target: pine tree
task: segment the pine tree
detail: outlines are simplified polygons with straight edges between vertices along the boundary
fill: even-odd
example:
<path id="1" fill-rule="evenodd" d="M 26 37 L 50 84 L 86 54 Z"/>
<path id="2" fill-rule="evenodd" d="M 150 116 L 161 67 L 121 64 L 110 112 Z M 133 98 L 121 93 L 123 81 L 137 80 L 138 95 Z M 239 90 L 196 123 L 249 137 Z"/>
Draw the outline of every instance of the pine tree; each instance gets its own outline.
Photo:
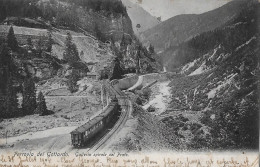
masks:
<path id="1" fill-rule="evenodd" d="M 103 42 L 105 42 L 105 38 L 103 33 L 101 31 L 98 25 L 99 24 L 95 24 L 95 31 L 97 39 Z"/>
<path id="2" fill-rule="evenodd" d="M 44 96 L 42 92 L 40 91 L 37 98 L 37 107 L 35 111 L 36 114 L 44 115 L 48 115 L 48 112 Z"/>
<path id="3" fill-rule="evenodd" d="M 154 46 L 153 47 L 150 43 L 149 48 L 149 52 L 151 55 L 155 53 Z"/>
<path id="4" fill-rule="evenodd" d="M 12 77 L 9 77 L 7 84 L 7 95 L 5 101 L 4 108 L 5 106 L 5 111 L 3 113 L 3 117 L 6 118 L 11 118 L 17 116 L 18 112 L 18 102 L 17 97 L 15 91 L 13 87 L 13 84 Z"/>
<path id="5" fill-rule="evenodd" d="M 72 70 L 72 71 L 68 78 L 67 85 L 70 92 L 73 93 L 77 91 L 78 90 L 77 83 L 78 79 L 79 81 L 79 75 L 77 71 L 76 70 Z"/>
<path id="6" fill-rule="evenodd" d="M 0 22 L 1 22 L 6 19 L 7 16 L 6 7 L 1 4 L 0 9 Z"/>
<path id="7" fill-rule="evenodd" d="M 5 72 L 4 63 L 4 46 L 3 43 L 0 47 L 0 118 L 3 118 L 3 111 L 5 110 L 4 108 L 5 96 L 4 96 L 6 93 L 6 78 L 4 72 Z"/>
<path id="8" fill-rule="evenodd" d="M 10 75 L 14 75 L 16 72 L 16 67 L 10 54 L 9 55 L 9 50 L 5 43 L 1 45 L 0 50 L 0 93 L 2 89 L 2 93 L 5 94 L 6 94 L 7 81 L 8 81 Z"/>
<path id="9" fill-rule="evenodd" d="M 7 50 L 4 44 L 3 43 L 0 47 L 0 79 L 1 77 L 0 82 L 0 96 L 6 94 L 6 83 L 8 79 L 6 73 L 7 75 L 6 71 L 7 73 L 6 62 L 6 55 L 7 53 L 8 55 Z"/>
<path id="10" fill-rule="evenodd" d="M 27 41 L 28 49 L 31 50 L 32 50 L 33 46 L 32 40 L 29 36 L 27 39 Z"/>
<path id="11" fill-rule="evenodd" d="M 47 50 L 45 51 L 50 52 L 52 51 L 52 47 L 53 41 L 52 36 L 50 31 L 48 31 L 48 37 L 47 46 Z"/>
<path id="12" fill-rule="evenodd" d="M 117 79 L 121 79 L 123 74 L 124 74 L 123 70 L 120 65 L 120 62 L 118 58 L 117 57 L 114 61 L 114 67 L 112 72 L 112 76 L 111 76 L 110 80 Z"/>
<path id="13" fill-rule="evenodd" d="M 124 34 L 123 34 L 120 45 L 120 50 L 122 51 L 126 51 L 127 43 L 126 39 Z"/>
<path id="14" fill-rule="evenodd" d="M 36 52 L 37 56 L 41 57 L 42 53 L 44 49 L 44 41 L 42 37 L 40 37 L 37 42 L 36 48 Z"/>
<path id="15" fill-rule="evenodd" d="M 72 37 L 70 33 L 67 33 L 67 35 L 65 45 L 66 45 L 65 47 L 65 51 L 63 55 L 64 58 L 71 66 L 80 60 L 78 52 L 76 45 L 72 42 Z"/>
<path id="16" fill-rule="evenodd" d="M 9 46 L 12 51 L 16 51 L 18 48 L 18 43 L 14 34 L 14 31 L 12 26 L 11 26 L 8 33 L 7 38 L 7 40 L 8 48 Z"/>
<path id="17" fill-rule="evenodd" d="M 136 59 L 136 73 L 138 73 L 139 75 L 141 67 L 140 66 L 141 50 L 141 46 L 138 46 L 137 54 Z"/>
<path id="18" fill-rule="evenodd" d="M 36 93 L 35 84 L 32 78 L 29 78 L 25 79 L 23 86 L 23 104 L 22 102 L 23 114 L 25 115 L 29 115 L 33 114 L 35 109 L 36 109 Z"/>

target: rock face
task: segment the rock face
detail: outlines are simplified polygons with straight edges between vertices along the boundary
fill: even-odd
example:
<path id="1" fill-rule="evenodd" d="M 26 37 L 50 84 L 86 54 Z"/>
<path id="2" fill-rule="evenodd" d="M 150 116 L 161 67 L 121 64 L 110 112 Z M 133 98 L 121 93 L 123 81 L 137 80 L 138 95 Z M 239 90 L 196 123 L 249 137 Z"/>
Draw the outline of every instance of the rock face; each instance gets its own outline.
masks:
<path id="1" fill-rule="evenodd" d="M 33 59 L 30 64 L 27 64 L 27 68 L 28 68 L 30 73 L 34 76 L 42 80 L 43 79 L 48 79 L 55 76 L 56 75 L 58 71 L 61 67 L 59 64 L 57 64 L 53 61 L 48 60 L 44 59 Z"/>
<path id="2" fill-rule="evenodd" d="M 46 56 L 40 57 L 31 57 L 17 54 L 17 55 L 14 59 L 16 65 L 18 69 L 18 73 L 19 73 L 21 77 L 25 77 L 29 75 L 38 79 L 38 80 L 42 80 L 49 79 L 57 75 L 58 71 L 62 68 L 61 61 L 47 54 L 43 54 Z"/>
<path id="3" fill-rule="evenodd" d="M 96 37 L 97 33 L 97 28 L 105 38 L 107 40 L 113 39 L 114 41 L 118 41 L 122 39 L 123 34 L 124 34 L 130 38 L 133 36 L 132 22 L 128 15 L 119 14 L 117 15 L 113 15 L 106 16 L 106 14 L 101 12 L 101 13 L 94 12 L 91 10 L 78 9 L 78 13 L 81 17 L 79 18 L 80 24 L 84 30 Z"/>

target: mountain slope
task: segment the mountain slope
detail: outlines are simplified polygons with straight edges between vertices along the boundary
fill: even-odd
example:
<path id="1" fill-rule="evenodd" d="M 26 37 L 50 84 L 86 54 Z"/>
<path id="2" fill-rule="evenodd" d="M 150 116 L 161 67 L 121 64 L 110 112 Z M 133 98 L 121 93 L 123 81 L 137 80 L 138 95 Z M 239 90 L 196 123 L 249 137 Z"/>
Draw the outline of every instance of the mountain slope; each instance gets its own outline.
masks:
<path id="1" fill-rule="evenodd" d="M 60 59 L 63 59 L 63 55 L 65 43 L 64 44 L 68 32 L 70 32 L 78 50 L 81 60 L 87 63 L 90 68 L 94 72 L 98 72 L 105 66 L 110 63 L 110 59 L 114 56 L 108 43 L 103 43 L 111 40 L 115 42 L 121 41 L 123 35 L 128 39 L 133 39 L 133 31 L 131 21 L 127 14 L 126 10 L 121 1 L 115 0 L 103 0 L 98 3 L 90 3 L 93 2 L 89 0 L 83 1 L 77 0 L 73 1 L 65 0 L 56 0 L 52 1 L 48 0 L 36 0 L 32 5 L 29 0 L 22 0 L 22 5 L 18 2 L 0 0 L 0 4 L 4 6 L 8 10 L 13 12 L 6 13 L 2 19 L 5 20 L 3 24 L 10 24 L 14 25 L 15 33 L 20 45 L 26 45 L 28 36 L 32 39 L 35 44 L 41 38 L 45 40 L 48 35 L 48 31 L 46 27 L 51 30 L 51 34 L 54 41 L 51 54 Z M 8 30 L 10 26 L 0 25 L 0 37 L 6 37 Z M 43 26 L 34 29 L 35 25 L 24 21 L 20 24 L 21 20 L 28 20 L 43 23 L 47 26 Z M 38 11 L 38 13 L 30 12 L 32 9 Z"/>
<path id="2" fill-rule="evenodd" d="M 131 21 L 127 14 L 126 8 L 124 6 L 121 1 L 115 0 L 101 0 L 95 4 L 93 0 L 84 0 L 86 1 L 76 0 L 72 1 L 68 0 L 35 0 L 32 2 L 31 0 L 11 1 L 0 0 L 0 6 L 3 6 L 3 10 L 0 11 L 0 23 L 10 24 L 34 28 L 50 28 L 54 27 L 58 29 L 68 29 L 73 30 L 79 32 L 86 32 L 101 39 L 104 42 L 113 38 L 114 41 L 119 41 L 122 37 L 123 33 L 129 34 L 130 36 L 133 35 L 133 29 L 132 31 Z"/>
<path id="3" fill-rule="evenodd" d="M 256 20 L 251 17 L 255 17 L 255 9 L 253 4 L 248 4 L 247 9 L 241 11 L 241 14 L 237 15 L 237 18 L 232 21 L 234 22 L 211 31 L 205 32 L 195 36 L 192 38 L 182 43 L 177 46 L 171 47 L 165 50 L 163 53 L 159 54 L 163 64 L 168 70 L 172 70 L 177 67 L 178 67 L 203 56 L 211 51 L 213 53 L 213 50 L 215 50 L 214 52 L 222 52 L 218 50 L 221 50 L 227 52 L 231 52 L 243 43 L 247 41 L 255 34 L 256 30 Z M 252 18 L 250 21 L 249 18 Z M 216 48 L 220 47 L 220 49 Z"/>
<path id="4" fill-rule="evenodd" d="M 258 62 L 259 48 L 259 33 L 257 27 L 257 18 L 260 5 L 255 1 L 251 1 L 237 18 L 233 22 L 216 30 L 202 33 L 176 47 L 173 52 L 176 52 L 174 60 L 182 61 L 183 65 L 181 68 L 173 69 L 179 74 L 173 76 L 170 85 L 172 88 L 172 99 L 166 112 L 161 115 L 165 117 L 162 121 L 168 125 L 170 134 L 176 132 L 174 137 L 171 136 L 167 137 L 170 142 L 177 140 L 182 142 L 179 149 L 202 149 L 206 150 L 211 149 L 225 150 L 238 149 L 251 149 L 256 150 L 258 146 L 259 111 L 257 97 L 259 93 L 257 89 L 259 83 L 258 79 L 260 67 Z M 168 62 L 173 62 L 172 59 L 168 59 Z M 179 119 L 180 116 L 185 118 Z"/>
<path id="5" fill-rule="evenodd" d="M 93 37 L 87 36 L 87 34 L 78 33 L 73 31 L 67 31 L 60 30 L 56 31 L 54 29 L 51 33 L 53 40 L 52 51 L 52 55 L 57 58 L 61 60 L 63 59 L 63 54 L 65 47 L 65 40 L 68 32 L 72 34 L 73 41 L 76 45 L 79 53 L 80 59 L 84 62 L 88 64 L 89 68 L 95 70 L 92 72 L 96 72 L 98 71 L 105 65 L 111 61 L 114 56 L 109 46 L 105 45 L 101 46 L 102 44 L 99 45 L 99 41 Z M 37 43 L 38 39 L 42 39 L 46 40 L 48 34 L 48 30 L 46 29 L 41 29 L 22 27 L 14 26 L 14 32 L 17 38 L 20 45 L 27 45 L 27 40 L 29 37 L 32 39 L 33 43 Z M 0 25 L 0 32 L 1 36 L 6 36 L 10 27 L 11 26 Z"/>
<path id="6" fill-rule="evenodd" d="M 133 29 L 136 35 L 139 35 L 139 33 L 143 32 L 155 26 L 161 22 L 158 20 L 149 13 L 146 11 L 141 7 L 136 4 L 133 3 L 128 0 L 122 0 L 123 4 L 126 6 L 128 14 L 132 22 Z M 139 25 L 141 26 L 138 26 Z"/>
<path id="7" fill-rule="evenodd" d="M 179 44 L 197 34 L 208 31 L 213 30 L 223 25 L 232 20 L 238 15 L 242 8 L 246 5 L 247 1 L 245 0 L 234 0 L 219 8 L 202 14 L 197 15 L 193 14 L 181 15 L 173 17 L 146 31 L 141 34 L 141 41 L 148 45 L 150 42 L 155 48 L 156 52 L 161 52 L 170 47 L 175 46 Z"/>

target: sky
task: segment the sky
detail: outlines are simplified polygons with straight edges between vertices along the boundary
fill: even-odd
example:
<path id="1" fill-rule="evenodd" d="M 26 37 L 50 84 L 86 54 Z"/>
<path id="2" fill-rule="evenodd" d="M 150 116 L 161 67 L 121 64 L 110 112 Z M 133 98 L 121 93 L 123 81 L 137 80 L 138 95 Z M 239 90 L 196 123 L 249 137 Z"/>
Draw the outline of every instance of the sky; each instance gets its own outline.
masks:
<path id="1" fill-rule="evenodd" d="M 158 17 L 162 17 L 161 18 L 162 21 L 166 20 L 174 16 L 182 14 L 198 14 L 206 12 L 212 10 L 221 6 L 232 0 L 128 0 L 138 4 L 147 11 L 154 16 Z"/>

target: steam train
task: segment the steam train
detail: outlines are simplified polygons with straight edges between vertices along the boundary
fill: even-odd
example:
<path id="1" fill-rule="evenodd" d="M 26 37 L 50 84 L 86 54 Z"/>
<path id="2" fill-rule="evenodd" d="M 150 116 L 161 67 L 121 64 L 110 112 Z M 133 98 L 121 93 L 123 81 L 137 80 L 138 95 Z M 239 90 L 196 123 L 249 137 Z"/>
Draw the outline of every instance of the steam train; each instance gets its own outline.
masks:
<path id="1" fill-rule="evenodd" d="M 108 105 L 103 112 L 88 122 L 79 127 L 73 131 L 71 133 L 71 137 L 72 145 L 75 147 L 81 147 L 86 145 L 93 137 L 106 128 L 109 123 L 118 113 L 120 109 L 119 102 L 118 104 L 118 99 L 115 97 Z"/>

